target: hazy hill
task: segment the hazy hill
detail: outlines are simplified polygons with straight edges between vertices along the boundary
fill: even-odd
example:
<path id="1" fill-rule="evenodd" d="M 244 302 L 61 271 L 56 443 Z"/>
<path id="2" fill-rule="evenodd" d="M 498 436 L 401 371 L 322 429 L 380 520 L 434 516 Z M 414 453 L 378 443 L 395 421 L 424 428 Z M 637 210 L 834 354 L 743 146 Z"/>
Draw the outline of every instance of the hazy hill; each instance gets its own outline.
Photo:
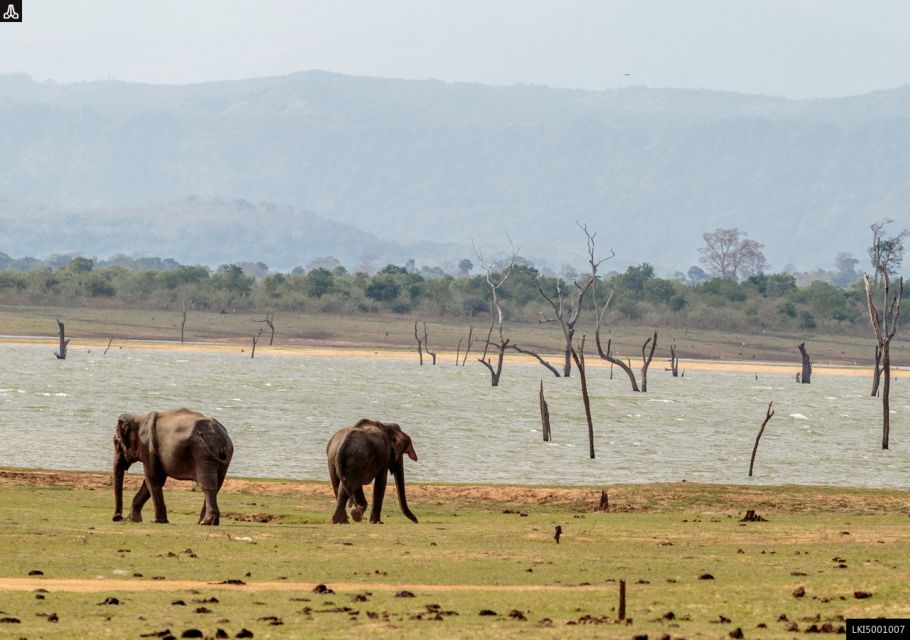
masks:
<path id="1" fill-rule="evenodd" d="M 469 249 L 423 245 L 436 242 L 469 245 L 471 235 L 487 246 L 505 249 L 508 232 L 530 257 L 546 260 L 552 266 L 583 262 L 583 241 L 573 221 L 586 221 L 617 254 L 616 266 L 648 260 L 665 272 L 695 264 L 703 230 L 738 225 L 764 244 L 773 269 L 790 262 L 802 267 L 829 266 L 836 252 L 851 251 L 861 258 L 869 240 L 868 224 L 886 216 L 910 226 L 910 173 L 906 168 L 906 151 L 910 146 L 910 87 L 843 99 L 800 101 L 717 92 L 636 88 L 591 92 L 524 86 L 503 87 L 353 77 L 319 72 L 307 72 L 281 77 L 181 86 L 159 86 L 113 82 L 70 84 L 37 83 L 25 76 L 0 76 L 0 122 L 5 123 L 0 155 L 0 197 L 45 208 L 55 204 L 87 211 L 200 197 L 276 202 L 372 233 L 382 242 L 416 244 L 423 253 L 456 259 L 470 254 Z M 266 260 L 283 233 L 281 225 L 266 225 L 252 237 L 244 227 L 214 217 L 203 226 L 222 248 L 247 247 L 244 257 Z M 76 248 L 55 243 L 46 253 Z M 166 248 L 148 247 L 149 252 L 168 256 Z M 67 231 L 75 243 L 82 232 L 76 228 Z"/>
<path id="2" fill-rule="evenodd" d="M 313 258 L 333 256 L 353 269 L 362 266 L 380 268 L 390 262 L 401 264 L 409 258 L 447 250 L 446 246 L 410 247 L 379 239 L 374 235 L 311 213 L 268 203 L 254 204 L 238 198 L 230 201 L 187 198 L 181 201 L 143 206 L 116 206 L 108 208 L 42 207 L 0 201 L 0 236 L 7 254 L 44 257 L 60 250 L 90 256 L 107 257 L 120 252 L 128 256 L 160 256 L 172 258 L 183 264 L 203 264 L 215 266 L 229 262 L 264 262 L 274 269 L 287 271 L 298 265 L 305 266 Z"/>

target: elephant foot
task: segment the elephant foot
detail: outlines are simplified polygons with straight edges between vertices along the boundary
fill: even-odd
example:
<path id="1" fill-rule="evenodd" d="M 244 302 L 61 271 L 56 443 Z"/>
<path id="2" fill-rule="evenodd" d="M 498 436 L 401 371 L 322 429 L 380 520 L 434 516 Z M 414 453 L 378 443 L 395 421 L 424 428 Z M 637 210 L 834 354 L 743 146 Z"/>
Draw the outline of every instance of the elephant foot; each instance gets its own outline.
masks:
<path id="1" fill-rule="evenodd" d="M 361 522 L 363 518 L 363 510 L 359 507 L 355 507 L 351 512 L 352 519 L 356 522 Z"/>
<path id="2" fill-rule="evenodd" d="M 156 517 L 152 522 L 156 524 L 168 524 L 169 522 L 167 518 L 165 517 L 160 518 Z"/>
<path id="3" fill-rule="evenodd" d="M 117 522 L 119 522 L 123 520 L 122 514 L 120 513 L 115 513 L 112 518 L 112 521 Z"/>
<path id="4" fill-rule="evenodd" d="M 210 518 L 205 518 L 196 523 L 203 526 L 218 526 L 220 523 L 220 518 L 216 517 L 208 517 Z"/>
<path id="5" fill-rule="evenodd" d="M 143 521 L 142 517 L 140 513 L 131 513 L 129 517 L 129 520 L 133 522 L 137 522 L 138 523 Z"/>
<path id="6" fill-rule="evenodd" d="M 332 520 L 333 525 L 334 524 L 349 524 L 349 521 L 346 515 L 339 516 L 335 515 Z"/>
<path id="7" fill-rule="evenodd" d="M 372 519 L 371 517 L 370 524 L 384 524 L 381 520 L 377 519 Z"/>

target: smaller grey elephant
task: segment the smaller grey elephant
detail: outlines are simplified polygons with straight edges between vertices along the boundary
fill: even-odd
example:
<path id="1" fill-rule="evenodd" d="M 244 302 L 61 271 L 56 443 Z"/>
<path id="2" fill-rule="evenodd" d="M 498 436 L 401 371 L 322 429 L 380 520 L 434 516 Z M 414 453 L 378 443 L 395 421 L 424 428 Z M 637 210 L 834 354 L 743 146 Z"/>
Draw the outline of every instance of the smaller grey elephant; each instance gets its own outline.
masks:
<path id="1" fill-rule="evenodd" d="M 367 506 L 362 486 L 374 482 L 373 503 L 370 519 L 370 523 L 380 523 L 381 513 L 388 473 L 394 476 L 402 513 L 413 522 L 419 522 L 407 506 L 402 458 L 405 453 L 413 460 L 418 460 L 410 437 L 397 424 L 361 419 L 354 425 L 340 430 L 333 435 L 327 446 L 327 454 L 329 473 L 337 504 L 332 519 L 333 524 L 348 524 L 346 505 L 350 499 L 353 504 L 351 515 L 355 521 L 360 521 Z"/>
<path id="2" fill-rule="evenodd" d="M 168 477 L 183 480 L 194 480 L 205 495 L 205 501 L 197 524 L 218 525 L 221 517 L 216 497 L 223 483 L 233 455 L 233 444 L 221 422 L 186 408 L 172 411 L 152 412 L 145 415 L 123 414 L 119 416 L 114 437 L 114 461 L 113 466 L 115 501 L 114 521 L 122 520 L 122 500 L 124 473 L 135 462 L 142 462 L 144 469 L 144 480 L 131 505 L 129 519 L 135 522 L 142 522 L 141 509 L 150 496 L 155 510 L 155 522 L 168 523 L 162 488 Z"/>

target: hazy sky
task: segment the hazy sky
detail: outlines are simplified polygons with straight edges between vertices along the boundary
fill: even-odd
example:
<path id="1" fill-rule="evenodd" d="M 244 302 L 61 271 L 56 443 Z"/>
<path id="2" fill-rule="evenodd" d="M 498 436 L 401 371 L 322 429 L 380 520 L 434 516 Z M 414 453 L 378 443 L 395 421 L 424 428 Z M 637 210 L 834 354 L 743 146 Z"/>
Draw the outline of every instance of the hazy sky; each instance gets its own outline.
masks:
<path id="1" fill-rule="evenodd" d="M 903 0 L 637 0 L 619 1 L 597 0 L 293 0 L 24 0 L 23 24 L 0 24 L 0 72 L 22 71 L 40 80 L 81 81 L 107 78 L 156 83 L 184 83 L 252 77 L 316 69 L 371 76 L 425 78 L 493 84 L 531 83 L 591 89 L 635 85 L 717 89 L 798 97 L 832 97 L 889 88 L 910 82 L 910 2 Z"/>

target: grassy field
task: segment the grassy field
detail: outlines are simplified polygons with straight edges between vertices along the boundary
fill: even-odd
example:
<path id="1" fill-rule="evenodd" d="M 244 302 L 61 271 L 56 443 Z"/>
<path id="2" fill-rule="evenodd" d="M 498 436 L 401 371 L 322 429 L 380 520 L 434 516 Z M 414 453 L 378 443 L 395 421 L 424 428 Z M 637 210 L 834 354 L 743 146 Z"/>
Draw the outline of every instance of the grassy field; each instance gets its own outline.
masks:
<path id="1" fill-rule="evenodd" d="M 728 360 L 791 362 L 797 367 L 800 360 L 796 345 L 804 340 L 815 364 L 870 364 L 874 348 L 872 334 L 860 336 L 838 336 L 809 333 L 793 334 L 736 333 L 677 328 L 661 328 L 656 358 L 667 358 L 670 343 L 675 341 L 681 358 L 700 358 Z M 54 337 L 57 332 L 56 318 L 64 321 L 73 346 L 90 342 L 104 344 L 111 336 L 115 341 L 133 339 L 179 341 L 181 316 L 178 312 L 129 309 L 26 307 L 0 306 L 0 335 Z M 276 327 L 275 345 L 285 345 L 417 350 L 413 334 L 414 317 L 395 315 L 347 315 L 276 313 L 274 320 Z M 225 342 L 249 350 L 252 337 L 262 327 L 266 337 L 256 349 L 265 349 L 269 331 L 262 322 L 264 314 L 232 313 L 231 314 L 193 312 L 188 315 L 185 330 L 186 341 Z M 556 324 L 523 324 L 510 322 L 507 326 L 509 339 L 522 347 L 543 352 L 557 365 L 560 359 L 559 350 L 563 344 L 562 332 Z M 453 361 L 459 340 L 466 342 L 469 322 L 420 318 L 428 323 L 430 345 L 446 361 Z M 610 326 L 603 329 L 603 339 L 612 338 L 615 351 L 623 356 L 640 357 L 641 345 L 654 327 Z M 896 366 L 910 365 L 910 342 L 899 338 L 892 345 L 892 363 Z M 481 349 L 489 324 L 474 320 L 474 353 Z M 589 332 L 590 323 L 583 320 L 578 333 Z"/>
<path id="2" fill-rule="evenodd" d="M 393 495 L 387 496 L 383 525 L 328 525 L 332 503 L 327 484 L 229 480 L 221 496 L 222 526 L 213 529 L 194 525 L 202 497 L 184 482 L 166 489 L 171 525 L 113 523 L 110 479 L 102 474 L 17 472 L 0 470 L 0 620 L 0 638 L 127 638 L 169 630 L 177 638 L 192 628 L 214 638 L 220 629 L 230 637 L 247 628 L 255 638 L 419 638 L 616 637 L 725 638 L 738 627 L 746 638 L 788 638 L 813 629 L 837 629 L 846 617 L 910 616 L 910 491 L 791 487 L 741 487 L 681 484 L 609 487 L 610 512 L 596 511 L 601 488 L 414 486 L 408 498 L 421 523 L 414 525 L 400 516 Z M 627 581 L 627 622 L 617 622 L 619 579 Z M 746 509 L 755 509 L 767 522 L 739 522 Z M 317 584 L 326 584 L 334 593 L 314 593 Z M 556 525 L 563 527 L 559 545 L 553 537 Z"/>

